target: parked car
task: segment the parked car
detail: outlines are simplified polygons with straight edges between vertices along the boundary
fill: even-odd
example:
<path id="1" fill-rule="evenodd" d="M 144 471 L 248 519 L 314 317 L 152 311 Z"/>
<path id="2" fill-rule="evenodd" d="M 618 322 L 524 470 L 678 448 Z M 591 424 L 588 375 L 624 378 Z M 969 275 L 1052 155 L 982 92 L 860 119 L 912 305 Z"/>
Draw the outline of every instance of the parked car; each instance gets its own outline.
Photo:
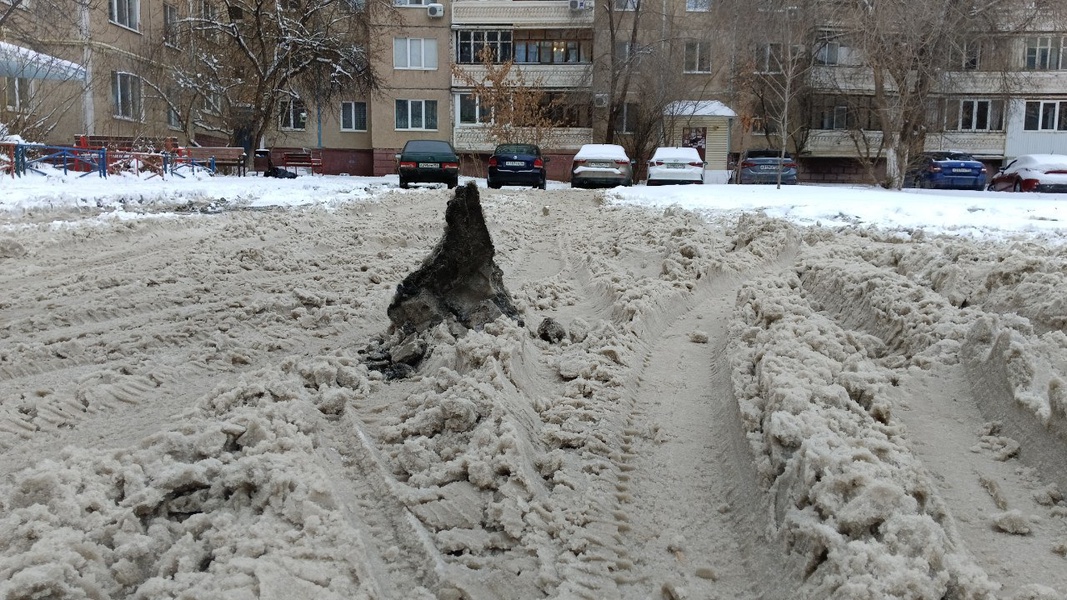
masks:
<path id="1" fill-rule="evenodd" d="M 646 185 L 651 186 L 667 184 L 703 184 L 704 180 L 706 163 L 700 156 L 696 148 L 688 147 L 658 147 L 648 162 L 648 170 Z"/>
<path id="2" fill-rule="evenodd" d="M 399 186 L 406 189 L 413 183 L 444 183 L 450 188 L 455 188 L 458 184 L 459 158 L 452 145 L 448 141 L 434 140 L 409 140 L 397 158 L 398 164 Z"/>
<path id="3" fill-rule="evenodd" d="M 967 153 L 958 151 L 938 151 L 936 152 L 924 152 L 915 160 L 915 167 L 905 174 L 905 185 L 922 188 L 963 189 L 985 189 L 987 170 L 983 163 Z"/>
<path id="4" fill-rule="evenodd" d="M 536 145 L 528 144 L 501 144 L 496 147 L 493 154 L 488 161 L 488 172 L 487 183 L 489 188 L 497 189 L 503 186 L 531 186 L 545 190 L 547 181 L 545 167 L 547 159 L 542 156 L 540 148 Z"/>
<path id="5" fill-rule="evenodd" d="M 781 169 L 781 183 L 792 185 L 798 182 L 798 165 L 788 152 L 783 154 L 780 150 L 770 149 L 761 149 L 759 150 L 748 150 L 740 157 L 732 181 L 741 184 L 774 184 L 778 182 L 778 174 Z"/>
<path id="6" fill-rule="evenodd" d="M 611 144 L 586 144 L 581 147 L 573 160 L 571 178 L 571 188 L 629 186 L 633 185 L 633 170 L 634 162 L 628 156 L 622 146 Z"/>
<path id="7" fill-rule="evenodd" d="M 1000 169 L 991 179 L 988 189 L 997 191 L 1062 192 L 1067 192 L 1067 156 L 1050 154 L 1032 154 L 1019 156 Z"/>

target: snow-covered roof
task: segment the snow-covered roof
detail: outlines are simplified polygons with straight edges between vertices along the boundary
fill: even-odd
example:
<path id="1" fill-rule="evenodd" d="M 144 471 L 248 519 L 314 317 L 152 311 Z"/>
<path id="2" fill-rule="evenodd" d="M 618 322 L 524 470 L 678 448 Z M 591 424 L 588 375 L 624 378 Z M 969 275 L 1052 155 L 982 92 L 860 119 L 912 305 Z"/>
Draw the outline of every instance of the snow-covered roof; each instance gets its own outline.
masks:
<path id="1" fill-rule="evenodd" d="M 630 160 L 622 146 L 613 144 L 587 144 L 582 146 L 574 158 L 579 159 L 597 158 L 606 159 L 615 159 Z"/>
<path id="2" fill-rule="evenodd" d="M 69 80 L 84 80 L 86 76 L 85 69 L 79 64 L 35 51 L 30 49 L 5 42 L 0 42 L 0 77 L 13 77 L 33 79 L 56 80 L 64 81 Z"/>
<path id="3" fill-rule="evenodd" d="M 737 113 L 721 102 L 712 100 L 701 100 L 699 101 L 690 100 L 686 101 L 677 101 L 670 104 L 665 107 L 664 114 L 674 116 L 710 116 L 733 117 L 737 117 Z"/>

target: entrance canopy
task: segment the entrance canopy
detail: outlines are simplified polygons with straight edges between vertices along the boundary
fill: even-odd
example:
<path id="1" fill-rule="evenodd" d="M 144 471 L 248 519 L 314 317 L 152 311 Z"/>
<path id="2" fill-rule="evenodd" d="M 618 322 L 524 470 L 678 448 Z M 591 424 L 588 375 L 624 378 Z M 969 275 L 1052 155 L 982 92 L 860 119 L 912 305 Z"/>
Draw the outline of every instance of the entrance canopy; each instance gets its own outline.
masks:
<path id="1" fill-rule="evenodd" d="M 68 81 L 73 80 L 84 81 L 86 77 L 86 72 L 82 65 L 5 42 L 0 42 L 0 77 L 11 77 L 42 80 Z"/>

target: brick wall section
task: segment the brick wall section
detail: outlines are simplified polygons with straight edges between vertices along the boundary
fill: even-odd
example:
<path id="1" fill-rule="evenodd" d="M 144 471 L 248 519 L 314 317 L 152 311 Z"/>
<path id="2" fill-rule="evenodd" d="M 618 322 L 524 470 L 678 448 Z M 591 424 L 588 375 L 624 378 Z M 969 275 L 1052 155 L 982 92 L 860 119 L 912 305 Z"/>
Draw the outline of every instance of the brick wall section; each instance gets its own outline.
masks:
<path id="1" fill-rule="evenodd" d="M 396 160 L 396 154 L 400 153 L 403 148 L 397 148 L 393 149 L 373 149 L 373 176 L 379 176 L 395 174 L 397 169 Z"/>
<path id="2" fill-rule="evenodd" d="M 806 157 L 799 160 L 799 179 L 802 183 L 857 184 L 873 184 L 864 166 L 857 159 L 841 158 L 816 158 Z M 880 178 L 884 176 L 884 161 L 880 161 L 875 167 L 875 175 Z"/>

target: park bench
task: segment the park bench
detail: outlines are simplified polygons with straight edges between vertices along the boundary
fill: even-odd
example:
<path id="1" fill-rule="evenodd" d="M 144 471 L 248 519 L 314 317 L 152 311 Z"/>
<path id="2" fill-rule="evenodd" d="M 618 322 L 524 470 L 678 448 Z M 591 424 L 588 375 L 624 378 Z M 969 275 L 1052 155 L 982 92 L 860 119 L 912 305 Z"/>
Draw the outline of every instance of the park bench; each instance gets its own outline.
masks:
<path id="1" fill-rule="evenodd" d="M 322 175 L 322 162 L 321 153 L 317 151 L 302 150 L 304 151 L 296 151 L 284 152 L 282 156 L 282 162 L 284 167 L 289 168 L 299 168 L 297 167 L 309 168 L 313 174 L 317 173 Z"/>
<path id="2" fill-rule="evenodd" d="M 221 167 L 232 168 L 238 176 L 244 176 L 246 172 L 246 164 L 247 154 L 244 148 L 238 147 L 218 146 L 220 147 L 187 147 L 179 148 L 172 160 L 172 174 L 178 168 L 184 166 L 192 168 L 204 168 L 216 174 Z"/>
<path id="3" fill-rule="evenodd" d="M 165 153 L 172 151 L 177 147 L 177 137 L 168 137 L 156 139 L 140 137 L 93 135 L 75 135 L 74 148 L 81 148 L 93 150 L 100 149 L 106 150 L 106 173 L 113 174 L 123 171 L 149 171 L 156 175 L 162 176 L 166 169 Z"/>

